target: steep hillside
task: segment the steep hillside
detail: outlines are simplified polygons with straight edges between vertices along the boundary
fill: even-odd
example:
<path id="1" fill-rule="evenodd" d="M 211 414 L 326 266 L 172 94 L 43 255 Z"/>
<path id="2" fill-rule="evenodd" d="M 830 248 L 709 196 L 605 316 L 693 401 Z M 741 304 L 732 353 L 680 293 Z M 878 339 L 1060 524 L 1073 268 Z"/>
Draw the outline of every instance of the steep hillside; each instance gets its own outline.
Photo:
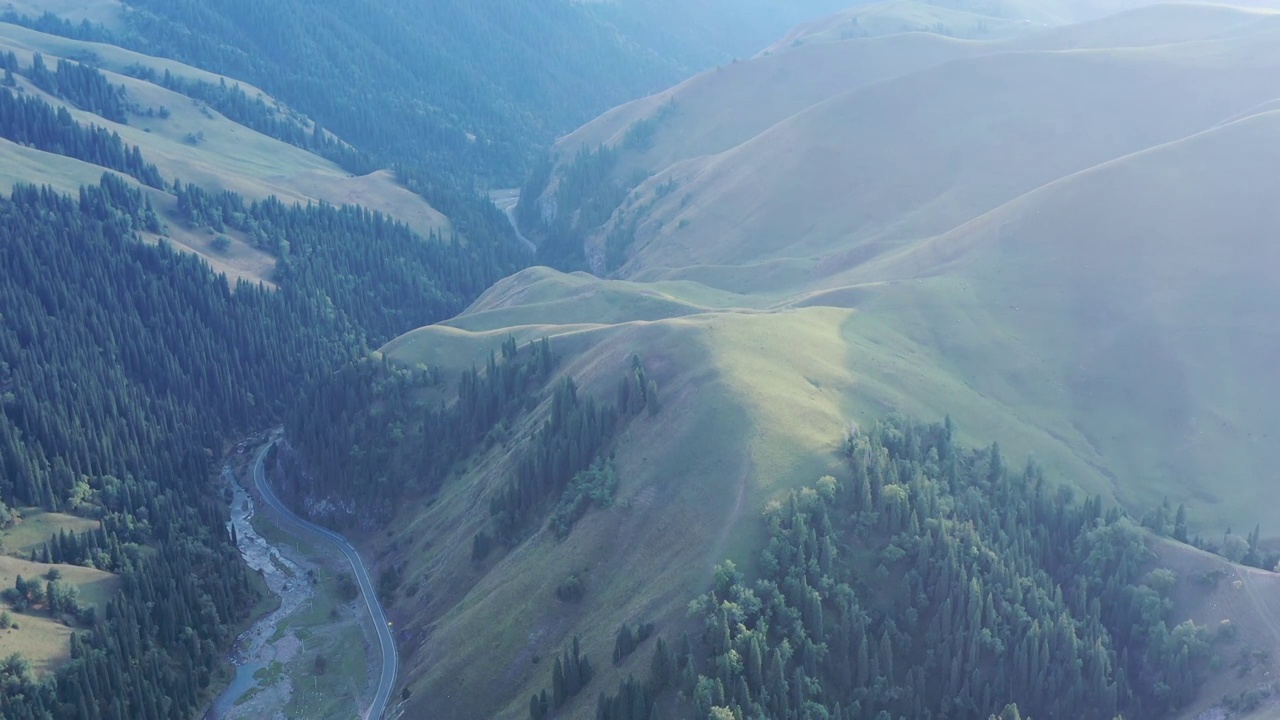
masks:
<path id="1" fill-rule="evenodd" d="M 1011 42 L 960 42 L 933 35 L 908 34 L 790 48 L 699 76 L 671 90 L 616 109 L 560 140 L 548 171 L 532 177 L 517 215 L 527 233 L 549 239 L 540 259 L 575 267 L 576 244 L 587 245 L 576 261 L 598 272 L 613 272 L 632 257 L 628 278 L 661 262 L 669 267 L 741 265 L 744 259 L 764 261 L 751 246 L 755 235 L 770 248 L 774 266 L 785 261 L 791 274 L 836 238 L 847 251 L 846 236 L 876 242 L 930 234 L 970 218 L 1062 174 L 1206 128 L 1276 96 L 1270 77 L 1272 12 L 1216 6 L 1160 5 L 1078 25 L 1048 29 Z M 870 179 L 897 204 L 887 206 L 857 185 Z M 1060 134 L 1059 142 L 1036 144 L 1041 132 Z M 769 239 L 776 237 L 801 247 L 788 252 Z M 1004 157 L 989 153 L 995 142 L 1010 147 Z M 1120 132 L 1098 131 L 1122 116 Z M 845 212 L 845 199 L 870 206 Z M 1147 103 L 1164 104 L 1158 112 L 1142 112 Z M 1197 100 L 1206 90 L 1215 95 L 1206 103 Z"/>
<path id="2" fill-rule="evenodd" d="M 1038 561 L 1079 618 L 1042 652 L 1094 647 L 1076 682 L 1039 678 L 1017 701 L 1066 712 L 1036 694 L 1098 684 L 1086 702 L 1115 702 L 1133 717 L 1267 717 L 1275 623 L 1271 599 L 1276 531 L 1264 509 L 1280 501 L 1269 467 L 1280 392 L 1273 370 L 1280 348 L 1268 317 L 1280 301 L 1270 275 L 1279 262 L 1276 164 L 1280 163 L 1280 25 L 1269 9 L 1161 4 L 1002 40 L 974 41 L 917 33 L 794 44 L 695 77 L 665 92 L 616 108 L 564 138 L 528 184 L 518 214 L 526 232 L 567 251 L 580 240 L 593 275 L 532 268 L 499 282 L 456 318 L 394 339 L 357 379 L 331 383 L 295 418 L 298 444 L 367 476 L 377 518 L 339 517 L 369 529 L 406 659 L 405 717 L 432 711 L 463 717 L 544 718 L 539 692 L 547 688 L 560 717 L 618 717 L 619 704 L 721 718 L 730 706 L 780 718 L 778 687 L 795 709 L 808 699 L 857 718 L 870 707 L 909 717 L 983 717 L 1000 709 L 986 695 L 963 708 L 894 704 L 919 693 L 921 671 L 956 689 L 953 699 L 1010 681 L 994 669 L 1010 659 L 1000 591 L 954 600 L 997 632 L 968 646 L 970 675 L 934 665 L 918 640 L 943 620 L 928 591 L 936 565 L 914 577 L 899 561 L 936 550 L 936 530 L 970 519 L 969 555 L 989 559 L 979 578 L 998 585 L 1032 539 L 999 546 L 1020 532 L 1053 535 Z M 894 500 L 857 522 L 835 499 L 861 476 L 847 462 L 868 435 L 913 447 L 876 421 L 892 415 L 954 419 L 960 445 L 1000 444 L 963 466 L 987 480 L 940 502 L 927 480 L 948 462 L 943 442 L 914 473 L 899 464 Z M 596 403 L 632 404 L 598 446 L 589 420 L 574 448 L 598 463 L 535 497 L 524 483 L 563 421 L 565 377 Z M 679 695 L 647 673 L 649 653 L 608 663 L 620 631 L 648 621 L 669 644 L 689 630 L 695 658 L 680 657 Z M 857 667 L 856 635 L 840 639 L 855 602 L 871 616 L 873 668 L 904 693 L 846 689 L 833 667 L 840 642 Z M 850 524 L 844 571 L 795 518 L 805 511 L 816 526 Z M 315 507 L 339 507 L 351 488 L 298 476 L 292 490 Z M 1252 570 L 1157 536 L 1171 533 L 1161 502 L 1185 506 L 1171 534 L 1247 562 Z M 1083 551 L 1103 534 L 1119 544 L 1093 589 L 1073 585 L 1108 554 Z M 579 698 L 564 685 L 578 646 L 595 669 Z M 1149 633 L 1120 618 L 1141 602 L 1168 627 Z M 983 509 L 1034 486 L 1037 511 Z M 1068 547 L 1089 555 L 1066 573 L 1045 558 Z M 1035 468 L 1008 487 L 992 479 L 1030 459 Z M 329 432 L 310 420 L 324 407 L 343 419 Z M 473 411 L 485 419 L 465 437 L 450 429 Z M 559 359 L 533 374 L 544 337 Z M 841 509 L 824 523 L 812 504 L 821 496 Z M 794 567 L 780 561 L 787 541 L 805 547 Z M 441 466 L 420 453 L 435 442 L 448 455 Z M 780 648 L 775 663 L 750 644 Z M 1070 511 L 1086 518 L 1050 531 Z M 838 23 L 796 31 L 817 37 Z M 1109 636 L 1087 629 L 1096 614 Z"/>
<path id="3" fill-rule="evenodd" d="M 554 152 L 561 163 L 568 163 L 579 150 L 604 145 L 629 150 L 616 175 L 620 178 L 636 168 L 650 174 L 688 158 L 722 152 L 751 139 L 775 124 L 823 100 L 875 82 L 981 52 L 981 46 L 957 42 L 930 34 L 910 34 L 809 47 L 735 63 L 698 75 L 670 89 L 616 108 L 560 139 Z M 627 141 L 627 132 L 647 121 L 652 124 L 652 136 L 646 142 Z"/>
<path id="4" fill-rule="evenodd" d="M 794 285 L 836 263 L 850 263 L 902 242 L 941 233 L 1053 180 L 1105 161 L 1202 131 L 1280 94 L 1276 70 L 1280 62 L 1269 33 L 1247 44 L 1197 46 L 1178 53 L 1158 49 L 987 55 L 892 79 L 819 104 L 728 151 L 678 164 L 641 184 L 607 226 L 592 237 L 590 258 L 604 257 L 609 244 L 629 246 L 620 275 L 635 278 L 680 277 L 738 290 L 774 283 L 775 267 L 783 267 L 781 282 Z M 715 278 L 718 266 L 760 263 L 762 280 L 748 277 L 728 286 Z M 1249 52 L 1250 64 L 1235 64 Z"/>
<path id="5" fill-rule="evenodd" d="M 1276 500 L 1261 447 L 1268 445 L 1280 393 L 1270 369 L 1280 349 L 1264 318 L 1280 299 L 1268 274 L 1280 257 L 1273 237 L 1280 219 L 1267 199 L 1277 189 L 1269 174 L 1280 114 L 1267 112 L 1064 178 L 949 233 L 853 272 L 846 278 L 876 282 L 880 322 L 927 348 L 985 396 L 1002 399 L 1046 428 L 1087 428 L 1084 438 L 1115 483 L 1116 496 L 1135 506 L 1151 505 L 1162 495 L 1196 506 L 1211 528 L 1264 521 L 1256 509 Z M 998 329 L 1001 342 L 994 344 L 986 329 Z"/>
<path id="6" fill-rule="evenodd" d="M 1273 117 L 1265 112 L 1221 126 L 1280 94 L 1273 80 L 1270 32 L 1249 41 L 1201 43 L 1156 50 L 984 56 L 889 81 L 817 106 L 726 153 L 682 164 L 640 186 L 631 200 L 639 217 L 631 258 L 617 273 L 628 278 L 694 281 L 737 293 L 766 294 L 774 302 L 857 307 L 853 334 L 922 350 L 917 367 L 929 375 L 940 368 L 1013 416 L 1052 435 L 1134 507 L 1150 504 L 1162 494 L 1197 503 L 1212 524 L 1228 524 L 1250 510 L 1250 494 L 1223 491 L 1219 475 L 1224 456 L 1243 463 L 1226 474 L 1254 478 L 1266 472 L 1247 429 L 1269 427 L 1267 361 L 1275 351 L 1242 312 L 1274 302 L 1257 270 L 1272 263 L 1265 171 Z M 948 264 L 923 268 L 920 258 L 933 258 L 946 247 Z M 1240 294 L 1237 308 L 1216 289 L 1226 284 Z M 1254 388 L 1255 404 L 1224 383 Z M 993 81 L 980 94 L 971 77 Z"/>
<path id="7" fill-rule="evenodd" d="M 582 246 L 589 235 L 608 220 L 632 188 L 645 179 L 681 162 L 730 150 L 789 117 L 834 96 L 889 78 L 983 52 L 982 46 L 922 33 L 798 48 L 721 67 L 695 77 L 667 91 L 621 106 L 558 141 L 544 166 L 530 177 L 515 213 L 525 233 L 541 242 L 538 255 L 542 262 L 563 267 L 585 266 Z M 606 261 L 598 252 L 590 258 L 597 271 Z"/>
<path id="8" fill-rule="evenodd" d="M 650 285 L 549 276 L 545 270 L 530 270 L 504 282 L 449 324 L 424 328 L 395 340 L 382 351 L 396 366 L 437 368 L 447 378 L 474 366 L 512 335 L 520 345 L 547 335 L 562 358 L 558 371 L 576 379 L 582 392 L 608 399 L 637 351 L 660 392 L 661 410 L 632 420 L 613 449 L 612 464 L 620 480 L 610 509 L 590 510 L 563 540 L 547 529 L 536 531 L 493 559 L 476 562 L 473 538 L 491 523 L 490 500 L 516 471 L 526 441 L 538 430 L 549 399 L 504 431 L 502 439 L 459 462 L 429 501 L 408 501 L 376 526 L 393 529 L 369 540 L 397 581 L 388 591 L 405 656 L 410 695 L 404 714 L 432 711 L 467 717 L 527 717 L 527 697 L 547 686 L 551 659 L 576 636 L 597 669 L 590 693 L 565 711 L 569 717 L 591 717 L 594 697 L 632 675 L 643 676 L 645 658 L 609 666 L 616 628 L 626 623 L 652 622 L 669 641 L 687 628 L 687 601 L 705 587 L 713 565 L 731 557 L 747 574 L 759 571 L 754 556 L 766 530 L 759 518 L 776 499 L 824 474 L 846 477 L 838 451 L 850 421 L 866 428 L 890 412 L 932 413 L 947 407 L 972 422 L 959 441 L 978 442 L 983 432 L 999 436 L 1015 468 L 1030 451 L 1056 476 L 1090 493 L 1109 494 L 1111 482 L 1097 473 L 1098 455 L 1077 452 L 1051 429 L 1037 426 L 928 356 L 917 340 L 870 326 L 860 318 L 877 312 L 824 307 L 761 311 L 674 307 L 668 320 L 647 306 Z M 1183 593 L 1173 616 L 1212 626 L 1225 617 L 1245 627 L 1266 622 L 1266 604 L 1243 599 L 1217 617 L 1210 599 L 1196 593 L 1196 578 L 1225 561 L 1182 548 L 1174 558 Z M 571 324 L 514 324 L 503 329 L 460 330 L 474 323 L 489 327 L 503 304 L 529 302 L 529 313 L 547 301 L 551 282 L 577 310 Z M 1261 668 L 1242 679 L 1219 679 L 1204 704 L 1264 682 Z M 557 595 L 572 576 L 586 589 L 583 598 L 569 603 Z M 617 305 L 619 293 L 632 293 L 638 321 L 626 322 Z M 1246 644 L 1217 650 L 1227 662 L 1255 647 Z"/>
<path id="9" fill-rule="evenodd" d="M 1239 639 L 1220 651 L 1220 659 L 1232 672 L 1209 680 L 1197 701 L 1181 712 L 1180 720 L 1196 720 L 1216 714 L 1243 720 L 1262 720 L 1274 716 L 1277 710 L 1276 687 L 1273 680 L 1277 667 L 1275 659 L 1280 651 L 1280 626 L 1276 620 L 1280 613 L 1276 600 L 1280 595 L 1280 574 L 1230 564 L 1221 558 L 1178 543 L 1160 541 L 1153 543 L 1153 549 L 1163 563 L 1176 573 L 1177 582 L 1170 596 L 1176 617 L 1212 627 L 1227 628 L 1229 636 Z"/>

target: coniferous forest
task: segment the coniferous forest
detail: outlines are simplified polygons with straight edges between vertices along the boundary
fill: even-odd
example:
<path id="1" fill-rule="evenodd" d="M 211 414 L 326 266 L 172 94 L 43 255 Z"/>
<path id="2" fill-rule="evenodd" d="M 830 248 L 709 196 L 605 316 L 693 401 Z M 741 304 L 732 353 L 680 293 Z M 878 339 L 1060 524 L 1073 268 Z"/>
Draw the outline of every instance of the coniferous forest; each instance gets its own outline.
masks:
<path id="1" fill-rule="evenodd" d="M 74 659 L 44 684 L 12 671 L 0 700 L 4 718 L 187 718 L 200 707 L 234 626 L 253 603 L 242 562 L 224 532 L 225 507 L 209 490 L 210 461 L 230 438 L 272 422 L 306 384 L 394 335 L 405 326 L 451 315 L 491 277 L 470 277 L 482 263 L 458 246 L 411 240 L 428 254 L 403 253 L 396 264 L 419 268 L 400 279 L 375 265 L 378 255 L 360 251 L 362 243 L 378 248 L 398 231 L 383 218 L 331 208 L 289 209 L 277 203 L 246 213 L 266 239 L 285 231 L 299 246 L 295 267 L 276 292 L 242 282 L 233 287 L 196 257 L 139 241 L 135 234 L 154 220 L 141 193 L 108 174 L 100 186 L 83 188 L 77 199 L 34 187 L 18 187 L 0 206 L 0 307 L 4 308 L 0 330 L 0 499 L 10 505 L 34 505 L 100 519 L 102 530 L 75 539 L 75 556 L 124 577 L 123 593 L 74 636 Z M 407 310 L 366 298 L 363 289 L 375 276 L 383 280 L 381 292 L 419 299 Z"/>
<path id="2" fill-rule="evenodd" d="M 287 205 L 273 198 L 255 202 L 162 176 L 140 151 L 103 128 L 77 123 L 67 112 L 7 84 L 0 92 L 0 137 L 118 171 L 178 197 L 178 218 L 160 218 L 148 197 L 111 173 L 72 198 L 35 186 L 19 186 L 0 205 L 0 508 L 34 506 L 100 520 L 100 529 L 83 535 L 51 537 L 49 559 L 91 566 L 120 575 L 124 590 L 106 606 L 79 615 L 71 640 L 72 659 L 51 676 L 38 677 L 18 657 L 4 663 L 0 716 L 7 718 L 184 718 L 201 711 L 236 626 L 257 600 L 238 554 L 224 531 L 226 508 L 210 489 L 211 462 L 237 436 L 275 423 L 310 384 L 406 330 L 454 315 L 485 288 L 525 263 L 504 218 L 448 173 L 422 170 L 418 181 L 466 238 L 421 238 L 393 219 L 353 207 Z M 209 103 L 240 122 L 365 173 L 377 166 L 368 155 L 389 156 L 384 144 L 361 150 L 249 100 L 237 87 L 170 81 L 168 86 Z M 276 258 L 275 289 L 225 279 L 194 256 L 142 241 L 139 233 L 162 234 L 167 221 L 218 232 L 233 230 Z M 28 67 L 8 53 L 0 58 L 8 80 L 21 75 L 44 92 L 114 122 L 128 122 L 128 96 L 90 65 L 61 60 L 51 68 L 38 54 Z M 99 36 L 102 29 L 83 26 L 65 34 Z"/>
<path id="3" fill-rule="evenodd" d="M 626 681 L 610 692 L 598 689 L 597 717 L 601 720 L 648 718 L 680 697 L 692 703 L 696 718 L 983 718 L 992 717 L 1166 718 L 1190 700 L 1207 668 L 1216 631 L 1187 622 L 1171 626 L 1166 597 L 1175 577 L 1155 563 L 1144 533 L 1116 507 L 1105 511 L 1100 498 L 1075 499 L 1070 489 L 1050 482 L 1033 463 L 1020 471 L 1007 467 L 997 445 L 970 451 L 953 443 L 950 419 L 944 424 L 924 425 L 892 419 L 847 439 L 848 471 L 794 492 L 767 512 L 768 542 L 759 557 L 760 577 L 752 582 L 730 562 L 716 567 L 711 590 L 689 604 L 697 629 L 672 645 L 655 642 L 648 677 Z M 529 715 L 542 717 L 536 698 Z"/>
<path id="4" fill-rule="evenodd" d="M 395 220 L 354 207 L 290 206 L 272 198 L 259 203 L 163 178 L 140 152 L 103 129 L 80 125 L 39 98 L 19 95 L 0 91 L 0 133 L 8 139 L 110 168 L 177 195 L 179 220 L 193 227 L 242 231 L 251 243 L 277 257 L 276 290 L 240 281 L 233 286 L 196 257 L 142 241 L 139 232 L 160 233 L 164 224 L 145 195 L 112 173 L 72 198 L 35 186 L 20 186 L 0 202 L 0 499 L 6 507 L 34 506 L 100 520 L 98 531 L 54 538 L 55 560 L 88 565 L 120 575 L 124 589 L 106 606 L 80 615 L 71 640 L 72 659 L 51 676 L 36 678 L 21 659 L 6 660 L 0 715 L 7 718 L 181 718 L 200 712 L 235 627 L 257 600 L 238 554 L 224 532 L 225 506 L 209 490 L 210 461 L 236 435 L 273 423 L 309 383 L 408 329 L 453 315 L 479 292 L 523 261 L 501 231 L 460 239 L 420 238 Z M 22 69 L 9 56 L 4 65 L 79 107 L 116 120 L 123 97 L 90 67 L 61 62 L 51 71 L 41 61 Z"/>
<path id="5" fill-rule="evenodd" d="M 540 388 L 555 366 L 555 356 L 547 339 L 519 347 L 513 338 L 503 343 L 501 357 L 490 356 L 484 373 L 474 367 L 458 379 L 456 393 L 445 393 L 446 380 L 437 368 L 399 368 L 383 360 L 362 360 L 314 384 L 286 417 L 285 431 L 294 449 L 306 460 L 307 472 L 285 472 L 285 495 L 335 496 L 345 500 L 359 497 L 363 514 L 389 516 L 406 494 L 428 495 L 440 486 L 455 462 L 483 443 L 491 445 L 508 435 L 508 425 L 520 411 L 537 403 Z M 320 518 L 344 526 L 351 518 Z M 393 477 L 410 478 L 410 482 L 392 482 Z M 291 455 L 282 456 L 287 465 Z"/>
<path id="6" fill-rule="evenodd" d="M 481 368 L 471 368 L 453 380 L 434 367 L 403 368 L 381 357 L 351 364 L 313 384 L 286 418 L 285 429 L 292 451 L 280 455 L 286 469 L 281 479 L 285 496 L 333 499 L 324 507 L 351 507 L 358 498 L 361 516 L 391 517 L 409 496 L 430 498 L 462 460 L 495 445 L 513 443 L 518 459 L 514 474 L 489 498 L 490 525 L 475 537 L 475 560 L 483 560 L 496 540 L 511 547 L 548 521 L 556 536 L 567 536 L 575 522 L 592 507 L 609 507 L 617 480 L 607 458 L 610 441 L 627 418 L 645 411 L 654 415 L 659 409 L 656 384 L 645 379 L 642 360 L 635 356 L 630 371 L 620 380 L 617 405 L 602 403 L 567 378 L 550 383 L 557 362 L 552 343 L 545 338 L 521 346 L 510 336 Z M 345 527 L 357 515 L 346 510 L 341 516 L 315 518 Z M 535 421 L 531 437 L 520 438 L 516 427 L 530 417 Z"/>

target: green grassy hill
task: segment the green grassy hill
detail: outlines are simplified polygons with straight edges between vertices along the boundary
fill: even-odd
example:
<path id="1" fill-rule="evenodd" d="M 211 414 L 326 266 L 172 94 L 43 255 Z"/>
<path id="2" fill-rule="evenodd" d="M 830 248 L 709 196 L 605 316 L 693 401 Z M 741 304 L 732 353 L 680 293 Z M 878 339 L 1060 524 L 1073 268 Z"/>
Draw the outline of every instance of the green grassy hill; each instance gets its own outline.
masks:
<path id="1" fill-rule="evenodd" d="M 1269 442 L 1278 392 L 1270 367 L 1280 347 L 1266 328 L 1265 314 L 1279 299 L 1267 275 L 1280 257 L 1270 239 L 1278 221 L 1267 200 L 1274 188 L 1268 172 L 1280 116 L 1270 111 L 1100 166 L 1048 185 L 958 229 L 850 274 L 882 284 L 876 301 L 916 323 L 893 322 L 897 331 L 933 348 L 979 391 L 1038 416 L 1044 429 L 1077 428 L 1115 484 L 1114 495 L 1134 506 L 1151 505 L 1163 495 L 1195 505 L 1211 529 L 1266 520 L 1259 509 L 1276 500 L 1261 447 Z M 994 344 L 984 328 L 999 329 L 1004 342 Z"/>
<path id="2" fill-rule="evenodd" d="M 907 239 L 945 230 L 1066 173 L 1207 128 L 1274 98 L 1266 69 L 1275 61 L 1267 37 L 1276 20 L 1275 11 L 1207 5 L 1157 5 L 1075 25 L 1050 27 L 1010 40 L 968 41 L 912 32 L 784 48 L 704 73 L 666 91 L 616 108 L 557 142 L 545 174 L 534 173 L 516 213 L 527 234 L 547 241 L 539 258 L 546 263 L 610 274 L 631 260 L 623 276 L 652 280 L 651 264 L 679 270 L 701 265 L 718 275 L 749 262 L 761 263 L 770 284 L 794 285 L 810 260 L 837 246 Z M 1034 145 L 1042 133 L 1055 133 L 1058 142 Z M 1108 127 L 1112 117 L 1125 117 L 1121 133 Z M 993 146 L 1009 144 L 1007 157 L 992 156 Z"/>
<path id="3" fill-rule="evenodd" d="M 7 23 L 0 23 L 0 52 L 14 52 L 21 67 L 29 68 L 35 53 L 41 53 L 47 66 L 53 67 L 59 59 L 83 61 L 100 68 L 110 84 L 123 87 L 130 112 L 127 124 L 114 122 L 40 90 L 20 74 L 15 88 L 1 90 L 40 98 L 67 111 L 81 126 L 96 125 L 117 133 L 127 145 L 137 145 L 148 162 L 154 163 L 167 183 L 180 178 L 211 191 L 230 190 L 252 201 L 274 196 L 290 203 L 358 204 L 398 219 L 423 235 L 452 233 L 451 222 L 421 197 L 402 186 L 388 170 L 356 177 L 328 160 L 234 122 L 207 105 L 154 82 L 134 77 L 143 71 L 214 85 L 239 85 L 249 98 L 260 98 L 282 118 L 293 118 L 309 130 L 312 122 L 251 85 L 168 60 L 147 56 L 111 45 L 92 43 L 51 35 Z M 170 193 L 147 189 L 153 203 L 168 216 L 167 239 L 205 258 L 213 267 L 232 276 L 269 281 L 275 260 L 230 232 L 231 249 L 216 252 L 210 245 L 214 236 L 190 231 L 172 210 L 176 200 Z M 6 189 L 17 182 L 46 184 L 70 193 L 101 178 L 104 168 L 72 158 L 22 147 L 0 138 L 0 154 L 7 159 L 0 171 L 0 181 Z"/>
<path id="4" fill-rule="evenodd" d="M 1085 485 L 1139 507 L 1169 497 L 1197 504 L 1211 526 L 1250 522 L 1248 493 L 1224 491 L 1224 479 L 1266 474 L 1246 427 L 1268 428 L 1265 394 L 1276 389 L 1263 370 L 1273 350 L 1253 332 L 1258 320 L 1217 290 L 1226 283 L 1252 307 L 1270 307 L 1260 270 L 1272 260 L 1266 238 L 1276 219 L 1253 208 L 1266 206 L 1265 149 L 1274 118 L 1264 110 L 1279 93 L 1270 17 L 1241 11 L 1255 32 L 1239 38 L 1129 49 L 980 55 L 876 83 L 814 106 L 728 151 L 678 164 L 640 185 L 610 223 L 634 222 L 635 239 L 618 277 L 700 283 L 732 293 L 761 296 L 777 306 L 835 306 L 855 309 L 850 334 L 916 349 L 919 372 L 966 386 L 976 407 L 987 405 L 1055 440 L 1096 480 Z M 895 393 L 886 406 L 934 414 L 955 410 L 956 404 L 921 404 L 921 397 L 949 397 L 945 391 L 911 387 Z M 602 246 L 610 238 L 608 226 L 589 241 Z M 1169 7 L 1175 17 L 1196 16 L 1186 8 Z M 1257 404 L 1239 393 L 1253 387 Z M 1121 448 L 1148 447 L 1140 457 Z M 1223 456 L 1241 464 L 1224 470 Z"/>
<path id="5" fill-rule="evenodd" d="M 518 470 L 521 443 L 536 433 L 551 401 L 546 396 L 493 443 L 459 462 L 434 498 L 400 506 L 385 533 L 368 541 L 403 581 L 390 606 L 404 634 L 407 713 L 527 718 L 529 696 L 547 686 L 551 660 L 577 635 L 599 672 L 587 696 L 569 702 L 564 717 L 594 717 L 594 693 L 645 672 L 644 659 L 607 663 L 618 625 L 650 620 L 669 638 L 689 627 L 685 606 L 707 584 L 711 565 L 731 557 L 750 575 L 765 531 L 761 513 L 792 489 L 838 469 L 843 432 L 890 414 L 954 418 L 967 445 L 997 440 L 1014 466 L 1034 456 L 1052 478 L 1139 515 L 1165 499 L 1191 508 L 1192 530 L 1213 541 L 1228 527 L 1277 532 L 1265 510 L 1280 501 L 1269 470 L 1280 395 L 1274 369 L 1280 346 L 1267 314 L 1280 303 L 1271 274 L 1280 261 L 1275 243 L 1280 84 L 1274 15 L 1259 10 L 1169 4 L 990 44 L 917 34 L 789 47 L 697 77 L 662 94 L 616 109 L 561 140 L 545 192 L 528 199 L 547 212 L 580 147 L 612 146 L 619 155 L 608 176 L 619 182 L 637 170 L 654 175 L 627 192 L 603 228 L 589 235 L 587 258 L 599 259 L 619 228 L 635 227 L 624 261 L 604 279 L 535 267 L 505 279 L 454 320 L 405 334 L 381 350 L 395 367 L 437 367 L 445 379 L 483 364 L 512 335 L 522 344 L 546 336 L 563 358 L 557 372 L 608 400 L 635 352 L 661 391 L 661 412 L 632 420 L 612 447 L 619 484 L 613 507 L 586 513 L 563 542 L 542 528 L 493 560 L 472 562 L 472 538 L 490 522 L 489 501 Z M 1266 647 L 1280 646 L 1264 589 L 1273 579 L 1183 546 L 1158 544 L 1160 560 L 1178 568 L 1171 613 L 1207 625 L 1230 619 Z M 1214 673 L 1187 719 L 1260 682 L 1262 674 Z M 1195 581 L 1220 565 L 1243 578 L 1207 591 Z M 587 587 L 581 603 L 561 602 L 556 589 L 573 574 Z M 657 117 L 644 143 L 627 140 L 632 128 Z"/>
<path id="6" fill-rule="evenodd" d="M 562 167 L 581 149 L 606 145 L 627 150 L 616 176 L 620 178 L 635 169 L 652 174 L 684 160 L 726 151 L 764 132 L 773 125 L 820 102 L 862 86 L 981 52 L 981 46 L 926 34 L 909 34 L 797 48 L 732 64 L 696 76 L 666 91 L 620 106 L 560 139 L 553 152 Z M 627 132 L 646 120 L 655 126 L 648 143 L 627 145 Z"/>
<path id="7" fill-rule="evenodd" d="M 1056 179 L 1113 159 L 1202 131 L 1275 97 L 1280 90 L 1273 80 L 1280 60 L 1267 33 L 1250 42 L 1197 44 L 1179 52 L 1162 48 L 1041 53 L 998 53 L 958 61 L 874 84 L 819 104 L 726 151 L 677 164 L 640 185 L 606 226 L 589 238 L 588 247 L 604 247 L 627 227 L 635 228 L 620 276 L 639 279 L 682 278 L 736 290 L 776 287 L 784 292 L 806 284 L 808 278 L 957 226 Z M 760 278 L 747 276 L 726 284 L 718 278 L 722 265 L 761 264 Z M 1248 53 L 1251 62 L 1234 64 Z"/>
<path id="8" fill-rule="evenodd" d="M 833 469 L 840 430 L 847 418 L 839 389 L 849 379 L 839 366 L 843 352 L 838 327 L 848 311 L 825 309 L 799 313 L 711 312 L 653 321 L 620 322 L 610 298 L 620 287 L 576 299 L 585 323 L 573 325 L 538 325 L 475 333 L 439 325 L 406 335 L 383 350 L 393 361 L 439 365 L 448 377 L 490 352 L 512 331 L 520 341 L 550 334 L 565 371 L 593 394 L 608 399 L 632 352 L 640 351 L 663 396 L 661 413 L 632 422 L 614 460 L 621 482 L 613 511 L 587 514 L 564 543 L 542 532 L 486 568 L 472 566 L 470 538 L 489 521 L 487 495 L 500 487 L 512 469 L 514 441 L 469 461 L 464 474 L 449 481 L 428 509 L 412 503 L 391 523 L 392 538 L 378 540 L 388 563 L 406 562 L 405 585 L 429 590 L 430 602 L 400 592 L 392 610 L 403 627 L 432 627 L 428 644 L 413 651 L 406 672 L 411 688 L 438 712 L 459 717 L 523 717 L 529 695 L 546 685 L 549 659 L 574 634 L 581 634 L 584 649 L 600 667 L 603 688 L 626 676 L 607 664 L 615 630 L 623 622 L 653 621 L 668 633 L 682 624 L 685 606 L 714 564 L 730 556 L 746 562 L 754 541 L 750 529 L 769 495 Z M 585 580 L 588 596 L 579 604 L 562 604 L 554 590 L 573 572 Z M 571 711 L 575 718 L 595 709 L 590 696 Z M 531 421 L 512 430 L 515 439 L 534 431 Z M 831 429 L 827 436 L 812 431 L 819 426 Z M 776 352 L 755 352 L 762 343 Z M 591 316 L 615 322 L 592 324 Z M 453 324 L 468 324 L 466 314 Z"/>

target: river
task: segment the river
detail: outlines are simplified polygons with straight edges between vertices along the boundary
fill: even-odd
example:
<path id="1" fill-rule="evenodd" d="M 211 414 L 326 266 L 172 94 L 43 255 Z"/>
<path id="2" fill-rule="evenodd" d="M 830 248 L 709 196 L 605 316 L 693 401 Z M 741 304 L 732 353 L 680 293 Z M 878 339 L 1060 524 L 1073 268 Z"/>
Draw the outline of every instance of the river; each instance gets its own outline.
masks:
<path id="1" fill-rule="evenodd" d="M 262 574 L 271 593 L 282 599 L 280 607 L 254 624 L 237 639 L 230 660 L 236 667 L 235 678 L 215 701 L 205 720 L 232 720 L 269 717 L 282 709 L 292 694 L 292 684 L 287 673 L 253 695 L 252 703 L 237 704 L 250 690 L 258 685 L 255 673 L 271 666 L 274 660 L 285 665 L 299 653 L 300 644 L 291 634 L 272 640 L 282 622 L 296 612 L 313 597 L 314 591 L 307 579 L 307 569 L 257 533 L 250 521 L 255 513 L 255 501 L 236 481 L 229 465 L 223 468 L 223 478 L 232 491 L 230 524 L 235 526 L 239 549 L 247 565 Z"/>

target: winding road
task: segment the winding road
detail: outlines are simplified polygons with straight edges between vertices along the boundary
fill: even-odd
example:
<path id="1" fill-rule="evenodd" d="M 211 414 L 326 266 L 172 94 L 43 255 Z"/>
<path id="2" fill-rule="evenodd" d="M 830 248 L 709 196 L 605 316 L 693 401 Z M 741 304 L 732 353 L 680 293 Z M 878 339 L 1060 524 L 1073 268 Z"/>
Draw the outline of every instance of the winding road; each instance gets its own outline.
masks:
<path id="1" fill-rule="evenodd" d="M 378 636 L 382 657 L 381 677 L 372 704 L 363 717 L 367 720 L 380 720 L 390 699 L 398 669 L 398 655 L 389 626 L 365 566 L 355 548 L 342 536 L 298 517 L 281 502 L 267 483 L 264 468 L 265 455 L 274 443 L 263 446 L 256 459 L 253 472 L 255 485 L 262 498 L 279 516 L 282 522 L 292 526 L 301 533 L 310 535 L 336 546 L 348 560 L 357 581 L 361 594 Z"/>
<path id="2" fill-rule="evenodd" d="M 526 248 L 532 252 L 536 252 L 536 245 L 521 233 L 515 217 L 515 211 L 520 199 L 520 193 L 518 189 L 512 190 L 499 190 L 491 192 L 491 200 L 497 208 L 505 214 L 517 237 Z"/>

